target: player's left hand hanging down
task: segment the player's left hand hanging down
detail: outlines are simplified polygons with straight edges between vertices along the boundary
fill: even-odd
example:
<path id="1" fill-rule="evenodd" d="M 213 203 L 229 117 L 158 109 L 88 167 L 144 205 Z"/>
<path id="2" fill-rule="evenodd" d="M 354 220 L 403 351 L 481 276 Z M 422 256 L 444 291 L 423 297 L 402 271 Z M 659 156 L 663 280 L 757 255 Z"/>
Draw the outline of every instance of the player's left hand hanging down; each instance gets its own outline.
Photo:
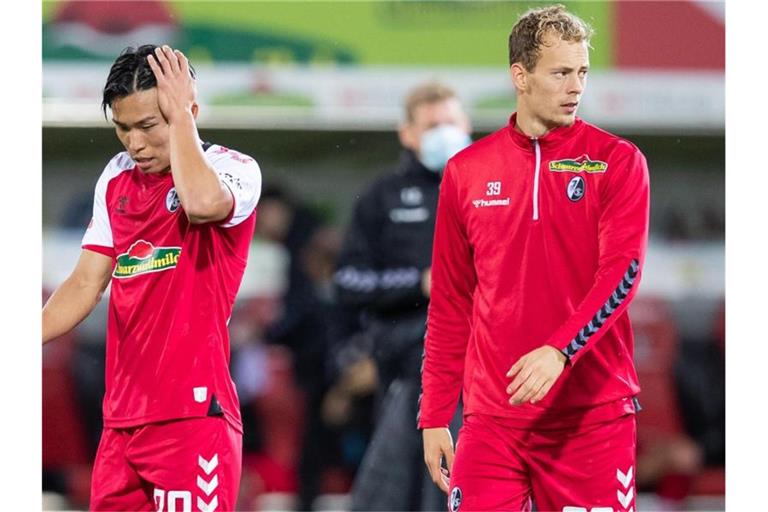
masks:
<path id="1" fill-rule="evenodd" d="M 195 104 L 196 90 L 195 82 L 190 73 L 188 61 L 181 51 L 172 49 L 166 45 L 155 49 L 155 55 L 148 55 L 148 62 L 157 80 L 158 105 L 163 115 L 170 124 L 186 113 L 193 113 L 193 105 Z"/>
<path id="2" fill-rule="evenodd" d="M 566 356 L 553 346 L 545 345 L 530 352 L 521 357 L 505 375 L 513 380 L 507 388 L 507 392 L 510 396 L 509 403 L 513 405 L 519 405 L 527 402 L 536 403 L 544 398 L 562 372 L 566 362 Z"/>

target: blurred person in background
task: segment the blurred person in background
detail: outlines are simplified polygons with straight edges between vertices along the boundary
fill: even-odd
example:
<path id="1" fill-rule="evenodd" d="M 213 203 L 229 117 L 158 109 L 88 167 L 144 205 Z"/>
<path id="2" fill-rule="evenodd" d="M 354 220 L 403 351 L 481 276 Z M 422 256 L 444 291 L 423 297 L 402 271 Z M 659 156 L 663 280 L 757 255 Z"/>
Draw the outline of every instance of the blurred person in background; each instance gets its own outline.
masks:
<path id="1" fill-rule="evenodd" d="M 283 246 L 289 255 L 287 289 L 282 299 L 282 307 L 277 317 L 265 330 L 264 337 L 270 343 L 283 345 L 290 349 L 294 359 L 297 382 L 304 390 L 314 390 L 317 371 L 325 362 L 325 347 L 322 318 L 316 311 L 319 287 L 317 271 L 308 267 L 307 251 L 323 227 L 323 221 L 313 210 L 294 197 L 284 187 L 273 185 L 265 188 L 260 199 L 256 236 Z"/>
<path id="2" fill-rule="evenodd" d="M 261 184 L 260 168 L 252 158 L 218 145 L 202 142 L 198 134 L 195 74 L 183 53 L 165 46 L 148 45 L 125 49 L 111 67 L 103 93 L 102 109 L 111 111 L 118 138 L 126 148 L 108 163 L 96 185 L 93 217 L 84 236 L 80 258 L 72 274 L 55 290 L 42 311 L 43 344 L 70 331 L 94 309 L 107 285 L 111 283 L 107 337 L 106 391 L 103 402 L 104 428 L 93 471 L 90 506 L 92 510 L 216 509 L 233 510 L 240 481 L 242 432 L 237 395 L 229 373 L 229 338 L 226 324 L 244 271 L 254 227 Z"/>
<path id="3" fill-rule="evenodd" d="M 418 86 L 408 94 L 405 103 L 405 119 L 399 130 L 399 139 L 403 147 L 399 165 L 394 171 L 375 180 L 356 202 L 352 219 L 345 237 L 334 279 L 342 306 L 359 308 L 365 315 L 364 325 L 372 344 L 370 357 L 361 358 L 345 371 L 330 393 L 329 410 L 350 395 L 359 396 L 375 389 L 378 396 L 375 431 L 355 479 L 351 493 L 351 510 L 432 510 L 442 508 L 444 500 L 431 484 L 422 464 L 421 445 L 418 431 L 414 428 L 420 387 L 419 379 L 427 305 L 430 294 L 430 271 L 436 206 L 443 168 L 449 157 L 470 144 L 470 121 L 454 91 L 445 85 L 433 82 Z"/>
<path id="4" fill-rule="evenodd" d="M 344 472 L 351 468 L 344 455 L 345 425 L 328 422 L 322 413 L 324 397 L 332 383 L 331 374 L 327 367 L 333 337 L 338 334 L 336 299 L 332 278 L 341 244 L 341 235 L 335 228 L 321 227 L 315 232 L 301 252 L 300 257 L 301 266 L 309 281 L 310 287 L 307 291 L 308 303 L 300 321 L 293 322 L 293 336 L 304 340 L 304 348 L 297 362 L 297 372 L 298 380 L 305 394 L 306 411 L 301 453 L 298 467 L 299 483 L 299 510 L 312 510 L 316 498 L 323 491 L 330 491 L 322 487 L 331 471 Z M 346 482 L 340 482 L 342 486 L 348 486 L 349 475 Z M 346 489 L 336 488 L 337 493 Z"/>
<path id="5" fill-rule="evenodd" d="M 311 510 L 315 500 L 322 490 L 324 479 L 328 471 L 344 467 L 342 441 L 345 422 L 327 422 L 321 411 L 324 396 L 330 385 L 331 373 L 327 367 L 333 337 L 340 336 L 335 324 L 339 312 L 335 306 L 336 294 L 331 281 L 341 243 L 340 233 L 324 225 L 321 217 L 283 186 L 273 185 L 264 189 L 260 202 L 256 236 L 283 246 L 288 254 L 288 287 L 282 298 L 277 318 L 265 329 L 264 338 L 268 343 L 285 347 L 291 352 L 294 380 L 303 393 L 303 401 L 296 404 L 304 418 L 300 436 L 300 448 L 296 467 L 298 479 L 298 507 L 302 510 Z"/>
<path id="6" fill-rule="evenodd" d="M 441 187 L 437 214 L 419 424 L 423 431 L 425 458 L 434 482 L 447 493 L 449 510 L 531 510 L 533 499 L 538 510 L 593 509 L 629 510 L 635 506 L 634 482 L 638 381 L 633 361 L 633 335 L 626 309 L 637 291 L 647 244 L 649 216 L 649 177 L 645 158 L 635 145 L 576 118 L 589 70 L 589 41 L 593 30 L 582 20 L 558 5 L 528 10 L 518 19 L 509 36 L 509 73 L 517 95 L 517 111 L 505 127 L 474 143 L 448 162 Z M 461 394 L 465 416 L 456 453 L 448 426 Z"/>

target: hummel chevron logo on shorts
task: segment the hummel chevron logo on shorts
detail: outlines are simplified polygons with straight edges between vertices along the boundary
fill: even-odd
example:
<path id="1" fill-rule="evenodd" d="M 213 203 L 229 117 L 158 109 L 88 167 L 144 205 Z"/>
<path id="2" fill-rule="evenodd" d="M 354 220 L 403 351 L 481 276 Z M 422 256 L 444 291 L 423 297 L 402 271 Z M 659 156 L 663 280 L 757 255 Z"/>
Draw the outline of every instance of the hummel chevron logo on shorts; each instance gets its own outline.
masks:
<path id="1" fill-rule="evenodd" d="M 203 512 L 215 512 L 218 506 L 218 497 L 215 493 L 211 496 L 216 490 L 219 483 L 217 474 L 208 480 L 199 475 L 197 477 L 197 486 L 205 495 L 209 501 L 207 503 L 200 494 L 197 498 L 197 507 Z M 214 454 L 208 461 L 200 455 L 198 457 L 198 465 L 208 477 L 215 470 L 218 465 L 218 455 Z"/>
<path id="2" fill-rule="evenodd" d="M 213 479 L 209 481 L 204 480 L 201 476 L 197 475 L 197 485 L 206 495 L 210 496 L 213 491 L 215 490 L 218 485 L 218 476 L 214 475 Z"/>
<path id="3" fill-rule="evenodd" d="M 209 461 L 205 459 L 199 455 L 198 459 L 198 463 L 200 467 L 204 470 L 206 474 L 210 474 L 218 465 L 218 458 L 216 453 Z"/>

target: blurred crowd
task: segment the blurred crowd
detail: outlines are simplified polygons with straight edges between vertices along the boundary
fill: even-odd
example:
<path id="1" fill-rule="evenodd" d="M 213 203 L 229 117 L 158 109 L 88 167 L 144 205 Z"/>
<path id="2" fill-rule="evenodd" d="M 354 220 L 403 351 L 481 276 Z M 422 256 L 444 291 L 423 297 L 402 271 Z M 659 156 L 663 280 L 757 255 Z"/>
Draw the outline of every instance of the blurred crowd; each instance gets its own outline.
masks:
<path id="1" fill-rule="evenodd" d="M 238 389 L 245 432 L 242 482 L 239 510 L 284 509 L 348 509 L 351 505 L 349 494 L 372 437 L 382 404 L 381 377 L 374 355 L 375 340 L 363 326 L 362 310 L 340 303 L 334 280 L 344 235 L 319 209 L 314 209 L 284 187 L 271 186 L 262 191 L 254 247 L 270 247 L 283 264 L 270 267 L 280 274 L 272 286 L 255 283 L 259 271 L 246 273 L 230 323 L 232 375 Z M 692 323 L 685 307 L 640 293 L 630 311 L 636 334 L 636 362 L 643 390 L 639 400 L 643 409 L 638 416 L 637 492 L 654 494 L 656 506 L 677 511 L 691 496 L 724 494 L 724 361 L 725 347 L 724 306 L 722 302 Z M 101 432 L 101 401 L 104 391 L 106 303 L 104 299 L 96 311 L 65 340 L 47 345 L 43 352 L 43 490 L 63 496 L 62 506 L 87 508 L 90 470 Z M 75 241 L 90 216 L 89 198 L 73 202 L 58 228 L 71 233 Z M 258 267 L 263 250 L 251 258 L 249 265 Z"/>

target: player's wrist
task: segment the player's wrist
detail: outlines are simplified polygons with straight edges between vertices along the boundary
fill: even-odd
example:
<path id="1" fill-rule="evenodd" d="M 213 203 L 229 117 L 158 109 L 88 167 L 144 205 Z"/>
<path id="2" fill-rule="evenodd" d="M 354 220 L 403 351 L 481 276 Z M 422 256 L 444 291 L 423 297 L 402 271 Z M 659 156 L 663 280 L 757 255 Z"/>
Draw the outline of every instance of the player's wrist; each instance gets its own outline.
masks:
<path id="1" fill-rule="evenodd" d="M 191 106 L 189 107 L 183 107 L 176 109 L 171 113 L 167 117 L 169 125 L 180 126 L 195 126 L 195 120 L 193 112 Z"/>
<path id="2" fill-rule="evenodd" d="M 564 366 L 568 363 L 568 358 L 565 353 L 556 347 L 551 345 L 548 345 L 552 350 L 555 355 L 555 356 L 559 362 Z"/>

